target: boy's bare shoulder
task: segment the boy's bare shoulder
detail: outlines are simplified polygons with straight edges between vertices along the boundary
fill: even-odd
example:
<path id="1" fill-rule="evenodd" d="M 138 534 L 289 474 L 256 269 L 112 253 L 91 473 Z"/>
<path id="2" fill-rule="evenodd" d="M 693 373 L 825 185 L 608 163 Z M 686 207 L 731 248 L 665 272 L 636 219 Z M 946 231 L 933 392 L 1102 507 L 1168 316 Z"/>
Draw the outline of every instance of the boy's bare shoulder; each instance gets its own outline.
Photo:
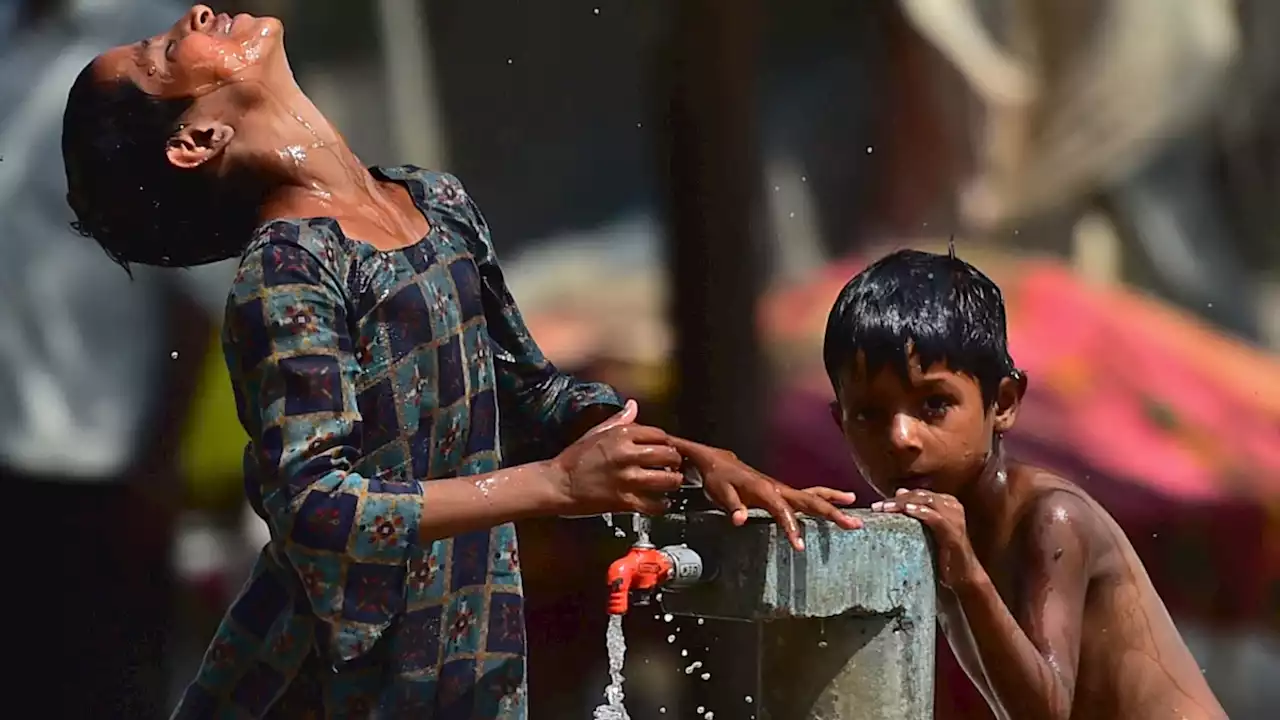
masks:
<path id="1" fill-rule="evenodd" d="M 1088 493 L 1071 481 L 1045 469 L 1019 463 L 1011 463 L 1009 469 L 1011 490 L 1016 500 L 1014 504 L 1018 509 L 1018 523 L 1031 539 L 1062 541 L 1064 535 L 1074 537 L 1093 555 L 1113 536 L 1108 530 L 1110 516 Z"/>

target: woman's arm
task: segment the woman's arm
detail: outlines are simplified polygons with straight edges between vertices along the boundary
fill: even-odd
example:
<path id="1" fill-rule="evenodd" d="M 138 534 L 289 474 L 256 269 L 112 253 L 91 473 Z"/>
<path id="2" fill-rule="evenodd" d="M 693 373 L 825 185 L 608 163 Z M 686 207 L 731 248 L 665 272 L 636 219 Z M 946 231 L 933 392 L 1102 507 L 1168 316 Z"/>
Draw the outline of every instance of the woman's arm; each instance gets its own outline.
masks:
<path id="1" fill-rule="evenodd" d="M 572 513 L 584 503 L 584 490 L 574 485 L 575 470 L 562 459 L 475 476 L 432 481 L 389 482 L 363 476 L 353 470 L 360 457 L 363 420 L 357 407 L 355 381 L 359 370 L 347 324 L 346 304 L 334 273 L 286 231 L 247 255 L 228 303 L 226 357 L 233 378 L 240 417 L 253 442 L 253 460 L 261 480 L 262 503 L 275 537 L 300 578 L 315 615 L 332 626 L 333 652 L 344 661 L 364 654 L 404 606 L 407 563 L 425 542 L 526 517 Z M 615 477 L 654 461 L 659 448 L 675 453 L 635 427 L 601 434 L 617 469 Z M 616 499 L 598 486 L 590 499 L 601 505 Z M 668 477 L 634 475 L 636 482 L 671 482 Z M 594 479 L 612 477 L 595 471 Z M 654 466 L 671 463 L 658 457 Z M 304 227 L 301 232 L 325 232 Z"/>
<path id="2" fill-rule="evenodd" d="M 481 281 L 481 292 L 488 333 L 491 340 L 503 421 L 504 447 L 508 459 L 517 461 L 549 457 L 574 441 L 599 421 L 617 412 L 623 404 L 616 392 L 606 384 L 582 382 L 561 371 L 545 357 L 532 337 L 508 288 L 493 245 L 489 228 L 479 208 L 454 176 L 441 175 L 433 180 L 443 186 L 439 196 L 446 199 L 445 208 L 457 218 L 466 235 Z"/>

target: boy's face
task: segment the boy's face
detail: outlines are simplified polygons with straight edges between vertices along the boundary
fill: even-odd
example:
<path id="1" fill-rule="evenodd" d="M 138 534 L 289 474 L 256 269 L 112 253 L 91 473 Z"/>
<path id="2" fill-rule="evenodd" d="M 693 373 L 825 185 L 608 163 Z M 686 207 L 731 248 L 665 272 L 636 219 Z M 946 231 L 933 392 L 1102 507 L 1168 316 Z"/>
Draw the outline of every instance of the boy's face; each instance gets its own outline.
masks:
<path id="1" fill-rule="evenodd" d="M 941 362 L 925 369 L 914 354 L 909 357 L 909 376 L 904 380 L 892 367 L 885 367 L 868 376 L 862 353 L 842 375 L 834 412 L 863 475 L 877 492 L 890 498 L 898 488 L 926 489 L 955 496 L 981 474 L 992 448 L 994 434 L 1011 428 L 1021 396 L 1021 386 L 1011 377 L 1002 382 L 996 402 L 989 406 L 984 402 L 978 381 L 969 375 L 953 372 Z"/>

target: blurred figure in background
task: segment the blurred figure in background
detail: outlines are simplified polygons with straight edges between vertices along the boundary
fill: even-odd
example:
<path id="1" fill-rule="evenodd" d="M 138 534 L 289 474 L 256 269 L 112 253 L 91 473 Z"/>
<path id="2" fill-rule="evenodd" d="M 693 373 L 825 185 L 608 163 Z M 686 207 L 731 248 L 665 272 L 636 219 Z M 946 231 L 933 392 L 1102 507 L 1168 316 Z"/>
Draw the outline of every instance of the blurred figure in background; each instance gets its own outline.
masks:
<path id="1" fill-rule="evenodd" d="M 960 198 L 962 223 L 979 234 L 1006 233 L 1021 224 L 1066 215 L 1077 221 L 1073 251 L 1084 273 L 1112 280 L 1122 264 L 1125 278 L 1146 286 L 1201 316 L 1247 339 L 1258 339 L 1257 278 L 1250 269 L 1218 170 L 1221 159 L 1217 131 L 1243 49 L 1238 7 L 1226 0 L 899 0 L 916 29 L 958 69 L 978 99 L 982 112 L 974 176 Z"/>
<path id="2" fill-rule="evenodd" d="M 0 7 L 0 62 L 7 71 L 0 76 L 0 335 L 0 478 L 7 502 L 27 510 L 13 514 L 8 531 L 24 548 L 10 574 L 40 613 L 15 622 L 24 663 L 14 687 L 40 687 L 41 717 L 148 720 L 166 715 L 168 689 L 164 675 L 173 590 L 170 550 L 180 486 L 175 461 L 178 433 L 208 336 L 207 306 L 220 306 L 230 280 L 225 267 L 184 275 L 139 271 L 132 281 L 96 247 L 72 231 L 59 147 L 65 89 L 100 48 L 150 33 L 167 24 L 182 7 L 160 0 L 27 0 Z"/>

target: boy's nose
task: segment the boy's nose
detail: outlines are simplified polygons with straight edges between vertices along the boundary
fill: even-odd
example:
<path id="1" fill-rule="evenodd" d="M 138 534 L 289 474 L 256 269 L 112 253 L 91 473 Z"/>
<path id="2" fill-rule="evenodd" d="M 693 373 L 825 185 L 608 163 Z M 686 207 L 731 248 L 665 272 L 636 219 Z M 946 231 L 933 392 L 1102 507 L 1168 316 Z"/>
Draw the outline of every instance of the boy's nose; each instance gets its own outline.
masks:
<path id="1" fill-rule="evenodd" d="M 902 452 L 918 452 L 922 449 L 918 429 L 918 420 L 904 413 L 897 413 L 893 417 L 890 428 L 890 441 L 895 450 Z"/>

